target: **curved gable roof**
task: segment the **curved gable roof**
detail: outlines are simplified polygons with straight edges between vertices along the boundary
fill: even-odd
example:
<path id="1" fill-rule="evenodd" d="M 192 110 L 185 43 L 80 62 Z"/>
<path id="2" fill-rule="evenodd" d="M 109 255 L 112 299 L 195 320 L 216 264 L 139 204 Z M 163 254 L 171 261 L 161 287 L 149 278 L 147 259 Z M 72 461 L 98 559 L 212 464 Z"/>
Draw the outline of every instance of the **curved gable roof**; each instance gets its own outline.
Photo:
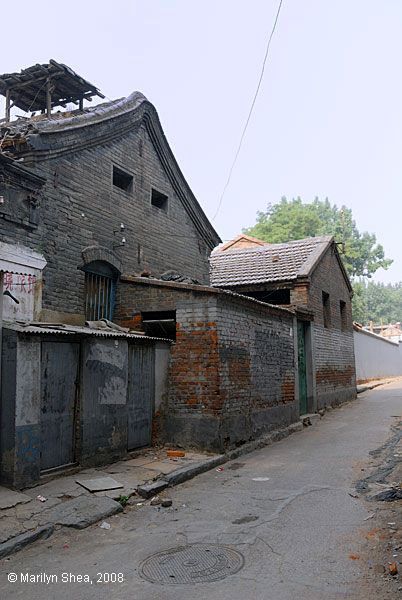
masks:
<path id="1" fill-rule="evenodd" d="M 130 96 L 98 105 L 92 108 L 86 108 L 83 112 L 63 113 L 52 114 L 50 119 L 41 116 L 28 119 L 21 119 L 7 124 L 7 131 L 4 140 L 5 145 L 19 157 L 23 156 L 28 164 L 33 164 L 108 143 L 127 134 L 143 122 L 151 139 L 163 167 L 176 193 L 193 222 L 195 227 L 210 249 L 216 246 L 221 240 L 199 204 L 180 169 L 163 131 L 156 109 L 141 92 L 133 92 Z"/>

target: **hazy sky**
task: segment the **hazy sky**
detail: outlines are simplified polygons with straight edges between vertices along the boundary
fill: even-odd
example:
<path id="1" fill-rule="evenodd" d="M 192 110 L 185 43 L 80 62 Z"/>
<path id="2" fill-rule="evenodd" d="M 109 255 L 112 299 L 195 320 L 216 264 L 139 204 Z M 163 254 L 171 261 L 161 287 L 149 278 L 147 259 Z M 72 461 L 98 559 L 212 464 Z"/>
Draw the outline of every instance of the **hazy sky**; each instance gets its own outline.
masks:
<path id="1" fill-rule="evenodd" d="M 401 220 L 402 173 L 402 0 L 284 0 L 259 98 L 234 174 L 214 225 L 223 239 L 229 239 L 254 222 L 256 213 L 282 197 L 300 196 L 305 200 L 327 196 L 334 203 L 352 208 L 359 229 L 374 232 L 395 264 L 376 278 L 383 281 L 402 281 Z M 110 98 L 125 96 L 138 89 L 155 104 L 166 134 L 184 174 L 208 216 L 214 215 L 255 89 L 266 44 L 279 0 L 113 0 L 54 2 L 39 0 L 33 3 L 24 0 L 17 3 L 8 2 L 1 6 L 2 36 L 1 72 L 11 72 L 51 58 L 65 63 L 99 87 Z"/>

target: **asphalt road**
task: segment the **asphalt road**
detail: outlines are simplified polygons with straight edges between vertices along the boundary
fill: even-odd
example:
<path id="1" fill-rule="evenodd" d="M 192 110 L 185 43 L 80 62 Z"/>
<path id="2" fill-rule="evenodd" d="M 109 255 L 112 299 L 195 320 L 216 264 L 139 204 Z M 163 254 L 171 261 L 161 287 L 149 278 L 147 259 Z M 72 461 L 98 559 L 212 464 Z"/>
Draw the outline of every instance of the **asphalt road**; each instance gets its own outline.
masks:
<path id="1" fill-rule="evenodd" d="M 354 482 L 363 476 L 369 462 L 369 451 L 381 445 L 387 439 L 391 425 L 402 411 L 402 381 L 363 394 L 355 401 L 326 414 L 320 423 L 264 449 L 252 453 L 225 465 L 223 471 L 213 470 L 168 492 L 174 503 L 172 507 L 134 506 L 127 513 L 110 518 L 111 529 L 107 530 L 94 526 L 83 531 L 61 530 L 48 540 L 40 542 L 0 562 L 0 597 L 9 600 L 20 598 L 35 600 L 51 599 L 176 600 L 321 600 L 377 598 L 366 590 L 362 592 L 362 562 L 350 558 L 360 551 L 370 508 L 363 499 L 355 498 Z M 141 563 L 149 556 L 164 550 L 197 543 L 221 544 L 240 552 L 244 559 L 244 566 L 236 573 L 214 582 L 190 584 L 165 584 L 151 583 L 140 576 Z M 216 573 L 214 569 L 204 570 L 189 558 L 180 563 L 181 572 L 199 577 Z M 52 579 L 49 583 L 26 582 L 26 575 Z M 91 582 L 79 583 L 70 579 L 86 575 Z M 9 573 L 16 573 L 17 582 L 10 584 L 7 580 Z"/>

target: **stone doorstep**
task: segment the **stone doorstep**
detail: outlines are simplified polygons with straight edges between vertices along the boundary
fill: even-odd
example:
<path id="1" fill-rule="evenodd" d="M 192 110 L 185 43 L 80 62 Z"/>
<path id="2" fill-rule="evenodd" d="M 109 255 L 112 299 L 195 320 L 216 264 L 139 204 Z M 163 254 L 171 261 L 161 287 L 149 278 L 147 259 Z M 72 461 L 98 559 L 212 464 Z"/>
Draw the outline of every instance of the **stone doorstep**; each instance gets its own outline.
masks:
<path id="1" fill-rule="evenodd" d="M 122 506 L 108 495 L 122 490 L 109 490 L 109 492 L 98 492 L 94 494 L 82 495 L 65 501 L 41 511 L 40 520 L 40 526 L 33 530 L 13 537 L 0 545 L 0 559 L 14 553 L 38 539 L 50 537 L 57 525 L 82 529 L 123 510 Z M 152 482 L 139 485 L 133 490 L 127 490 L 127 495 L 137 493 L 144 498 L 149 498 L 163 490 L 180 484 L 192 478 L 238 457 L 269 445 L 303 429 L 302 422 L 292 424 L 285 428 L 273 431 L 259 438 L 240 447 L 221 455 L 209 456 L 203 460 L 184 465 L 179 463 L 177 469 L 169 473 L 161 473 L 155 476 Z M 196 458 L 196 454 L 191 455 Z"/>

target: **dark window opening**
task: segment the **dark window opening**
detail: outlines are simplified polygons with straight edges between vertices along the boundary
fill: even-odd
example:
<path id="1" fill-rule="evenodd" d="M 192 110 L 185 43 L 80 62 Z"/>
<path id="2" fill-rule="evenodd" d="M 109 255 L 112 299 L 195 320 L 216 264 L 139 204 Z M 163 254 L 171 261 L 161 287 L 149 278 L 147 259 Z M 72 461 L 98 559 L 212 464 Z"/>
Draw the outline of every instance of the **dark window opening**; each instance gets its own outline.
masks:
<path id="1" fill-rule="evenodd" d="M 153 311 L 149 312 L 141 312 L 143 329 L 147 335 L 155 337 L 161 337 L 173 340 L 176 340 L 176 311 Z"/>
<path id="2" fill-rule="evenodd" d="M 342 331 L 345 331 L 347 328 L 347 317 L 346 306 L 346 302 L 345 302 L 341 300 L 340 303 L 340 311 L 341 323 L 341 327 Z"/>
<path id="3" fill-rule="evenodd" d="M 151 196 L 151 204 L 157 208 L 160 209 L 167 211 L 168 205 L 168 196 L 154 189 L 152 189 Z"/>
<path id="4" fill-rule="evenodd" d="M 129 193 L 132 189 L 133 180 L 133 176 L 127 173 L 115 166 L 113 166 L 113 185 Z"/>
<path id="5" fill-rule="evenodd" d="M 29 221 L 30 223 L 35 225 L 39 225 L 39 203 L 34 199 L 30 199 L 29 206 Z"/>
<path id="6" fill-rule="evenodd" d="M 330 302 L 330 298 L 329 294 L 323 291 L 322 293 L 323 313 L 324 326 L 325 328 L 329 328 L 331 324 L 331 315 Z"/>
<path id="7" fill-rule="evenodd" d="M 113 320 L 114 307 L 115 303 L 115 295 L 117 275 L 114 269 L 102 261 L 96 261 L 85 267 L 85 317 L 88 321 L 104 319 Z"/>
<path id="8" fill-rule="evenodd" d="M 278 289 L 280 290 L 264 291 L 259 291 L 241 292 L 245 295 L 264 302 L 272 304 L 281 305 L 290 305 L 290 289 Z"/>

